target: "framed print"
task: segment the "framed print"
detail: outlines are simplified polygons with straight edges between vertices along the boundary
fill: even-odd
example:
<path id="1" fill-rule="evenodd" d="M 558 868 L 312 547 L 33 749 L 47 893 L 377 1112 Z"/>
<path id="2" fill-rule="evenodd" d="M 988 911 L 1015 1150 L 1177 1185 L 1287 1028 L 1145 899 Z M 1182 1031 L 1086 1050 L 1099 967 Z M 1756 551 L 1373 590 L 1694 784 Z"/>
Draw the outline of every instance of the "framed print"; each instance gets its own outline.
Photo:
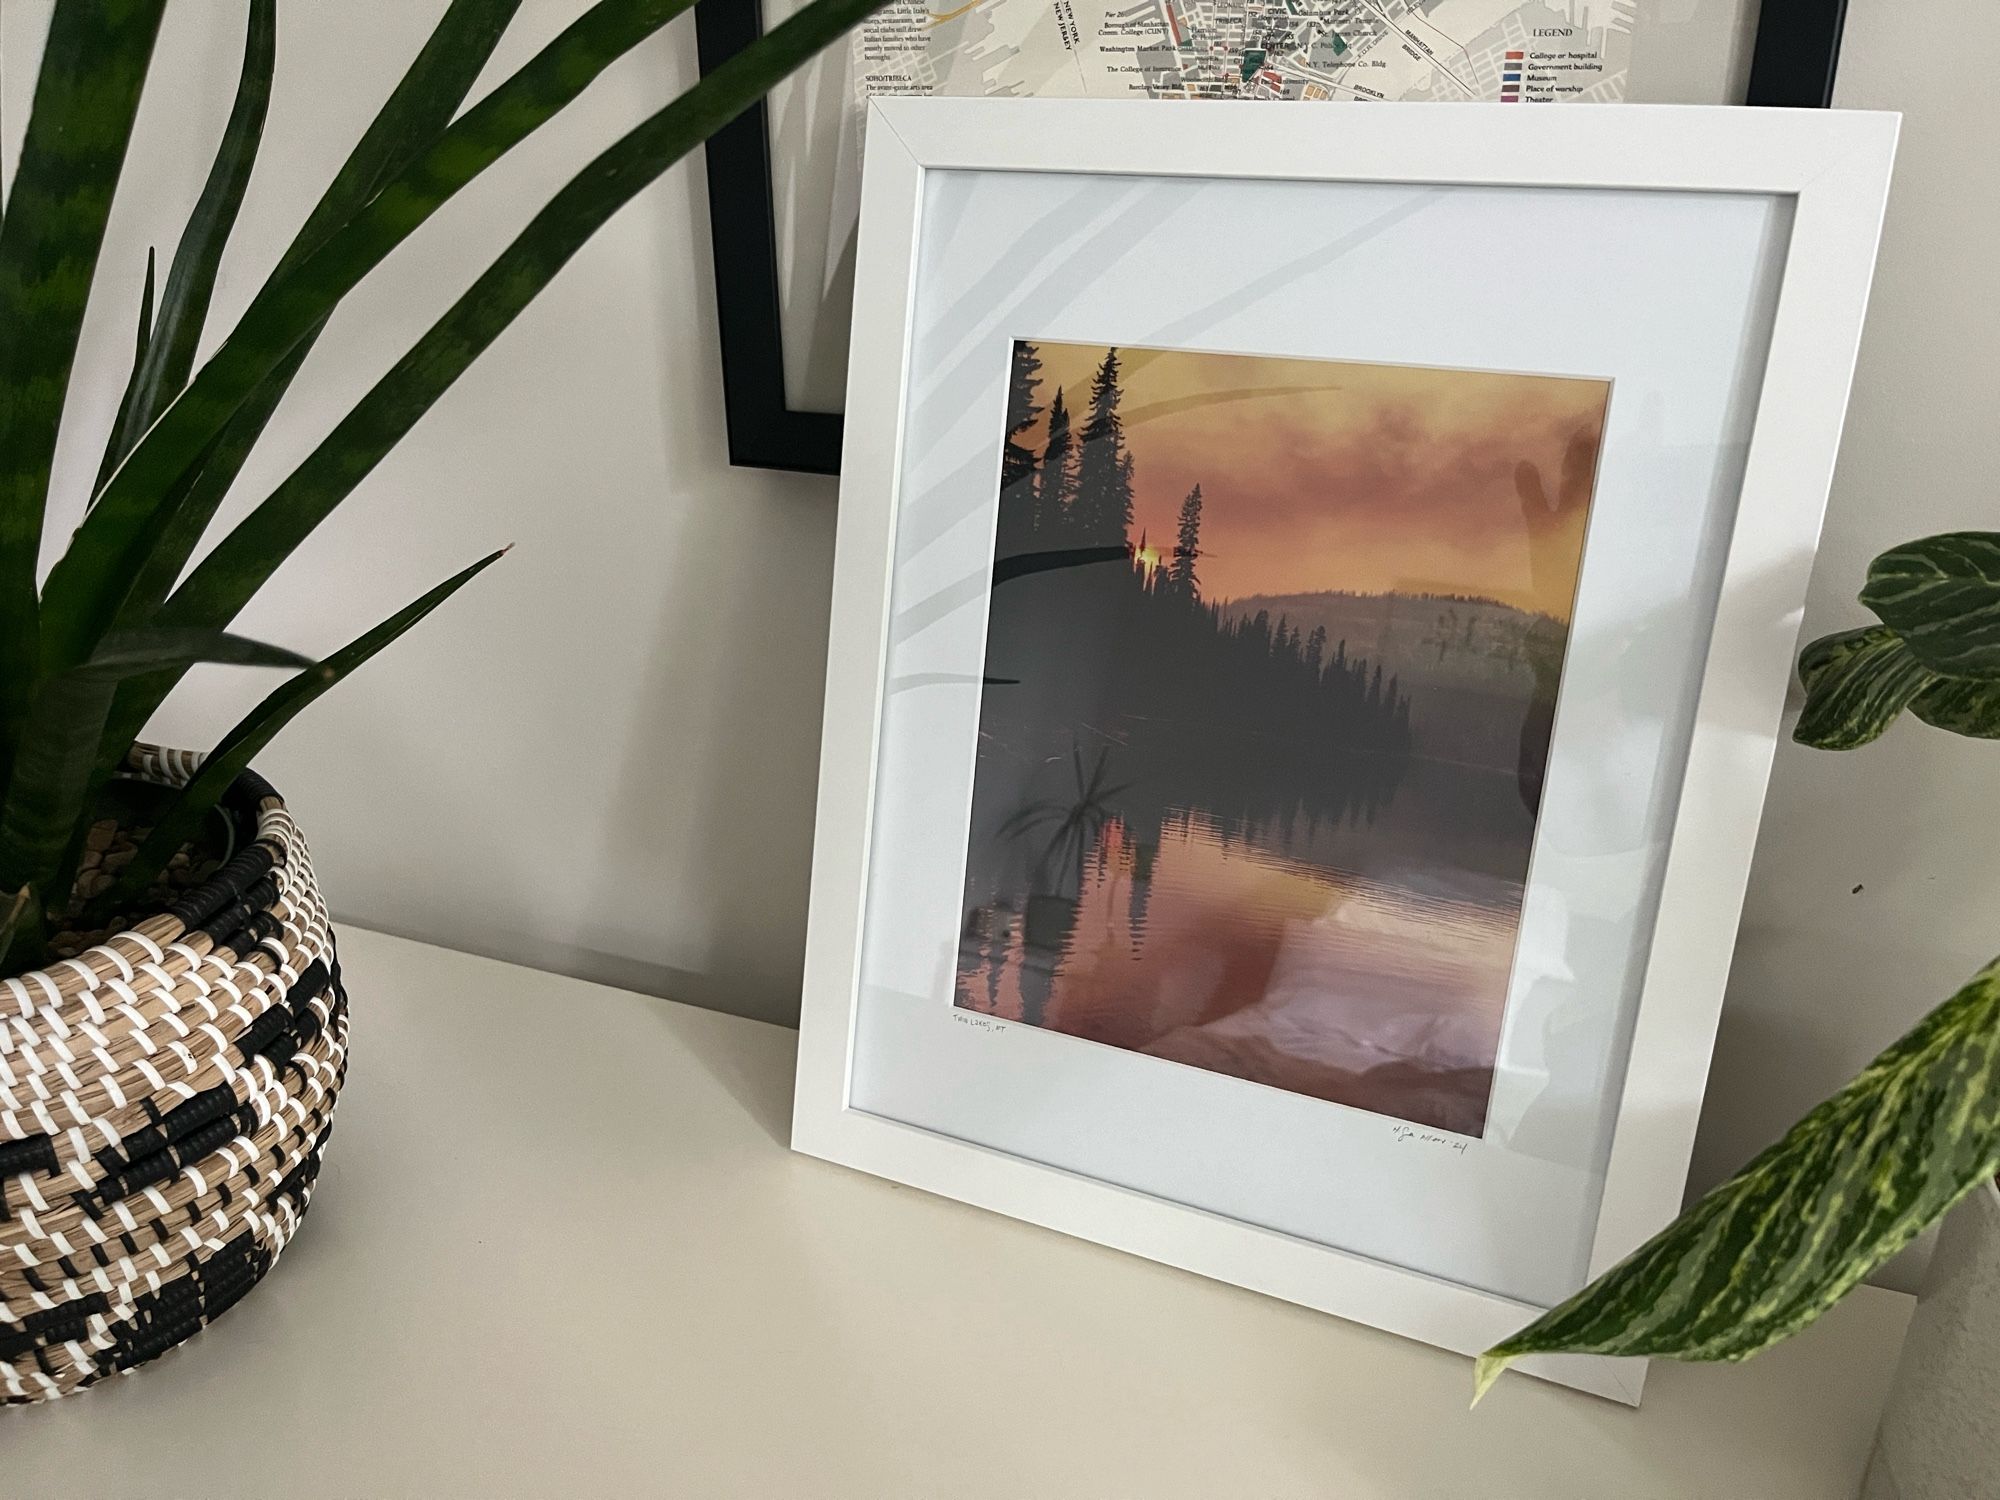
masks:
<path id="1" fill-rule="evenodd" d="M 1011 0 L 928 6 L 916 0 L 890 0 L 851 34 L 709 140 L 706 154 L 729 448 L 735 464 L 835 474 L 840 458 L 840 362 L 846 346 L 863 108 L 876 95 L 1148 97 L 1312 102 L 1435 101 L 1721 103 L 1800 107 L 1829 106 L 1847 0 L 1708 0 L 1700 6 L 1575 0 L 1228 0 L 1190 12 L 1178 4 L 1132 7 Z M 794 0 L 703 0 L 695 12 L 701 68 L 713 69 L 795 8 Z"/>
<path id="2" fill-rule="evenodd" d="M 878 100 L 868 137 L 793 1144 L 799 1150 L 1469 1354 L 1494 1343 L 1632 1249 L 1677 1212 L 1886 199 L 1895 117 L 1822 111 L 1477 105 L 1318 112 L 1136 101 Z M 1641 1368 L 1569 1358 L 1537 1366 L 1544 1377 L 1636 1402 Z"/>

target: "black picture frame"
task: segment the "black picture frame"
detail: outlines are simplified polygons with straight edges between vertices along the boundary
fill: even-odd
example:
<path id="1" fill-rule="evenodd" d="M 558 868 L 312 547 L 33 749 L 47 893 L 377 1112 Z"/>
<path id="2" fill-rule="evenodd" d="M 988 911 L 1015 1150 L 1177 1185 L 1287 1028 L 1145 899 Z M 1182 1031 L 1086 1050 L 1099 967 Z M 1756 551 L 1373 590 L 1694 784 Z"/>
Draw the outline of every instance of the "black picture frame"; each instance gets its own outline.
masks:
<path id="1" fill-rule="evenodd" d="M 732 465 L 831 475 L 838 474 L 843 422 L 841 415 L 792 408 L 785 387 L 776 232 L 767 110 L 760 100 L 710 138 L 705 148 L 728 450 Z M 1823 108 L 1830 105 L 1848 0 L 1762 0 L 1745 104 L 1755 106 Z M 699 0 L 695 10 L 698 64 L 705 75 L 755 40 L 763 31 L 760 0 Z"/>

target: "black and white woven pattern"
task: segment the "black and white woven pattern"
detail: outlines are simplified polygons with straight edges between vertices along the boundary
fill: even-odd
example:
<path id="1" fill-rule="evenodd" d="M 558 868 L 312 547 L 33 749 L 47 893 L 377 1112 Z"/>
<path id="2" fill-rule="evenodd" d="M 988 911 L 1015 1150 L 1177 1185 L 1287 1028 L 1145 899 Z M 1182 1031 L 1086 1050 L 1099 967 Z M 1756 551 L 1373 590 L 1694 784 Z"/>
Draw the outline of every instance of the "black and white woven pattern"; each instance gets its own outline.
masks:
<path id="1" fill-rule="evenodd" d="M 299 830 L 269 784 L 246 772 L 224 800 L 238 833 L 236 851 L 214 875 L 160 914 L 48 969 L 0 980 L 0 1403 L 40 1402 L 154 1359 L 216 1318 L 264 1275 L 295 1231 L 309 1201 L 344 1071 L 347 1013 L 329 922 Z M 183 785 L 200 763 L 185 752 L 135 751 L 130 771 L 148 780 Z"/>

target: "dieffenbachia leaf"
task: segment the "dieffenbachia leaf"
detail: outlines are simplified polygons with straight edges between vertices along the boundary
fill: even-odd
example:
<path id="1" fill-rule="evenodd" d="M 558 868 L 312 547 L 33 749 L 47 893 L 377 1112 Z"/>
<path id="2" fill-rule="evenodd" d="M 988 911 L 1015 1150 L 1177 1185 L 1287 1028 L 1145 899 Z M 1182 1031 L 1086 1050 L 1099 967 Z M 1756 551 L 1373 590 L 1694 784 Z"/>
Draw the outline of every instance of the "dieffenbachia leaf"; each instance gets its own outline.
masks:
<path id="1" fill-rule="evenodd" d="M 161 622 L 211 627 L 228 622 L 294 550 L 546 285 L 608 217 L 661 173 L 883 0 L 815 0 L 609 147 L 561 190 L 470 288 L 279 487 L 204 557 L 159 612 Z"/>
<path id="2" fill-rule="evenodd" d="M 1996 960 L 1734 1177 L 1703 1197 L 1668 1228 L 1588 1287 L 1480 1357 L 1475 1376 L 1475 1401 L 1510 1363 L 1526 1355 L 1558 1352 L 1711 1361 L 1739 1361 L 1801 1329 L 2000 1168 L 2000 960 Z"/>
<path id="3" fill-rule="evenodd" d="M 166 404 L 186 384 L 206 318 L 220 262 L 251 175 L 269 103 L 276 50 L 276 0 L 251 0 L 242 65 L 235 97 L 217 152 L 175 252 L 149 343 L 138 362 L 110 440 L 99 482 L 100 487 Z"/>
<path id="4" fill-rule="evenodd" d="M 1900 635 L 1913 656 L 1930 669 L 1948 676 L 2000 680 L 2000 532 L 1956 532 L 1911 541 L 1881 554 L 1871 565 L 1859 599 Z"/>
<path id="5" fill-rule="evenodd" d="M 1892 633 L 1880 626 L 1867 626 L 1834 633 L 1815 639 L 1801 650 L 1797 664 L 1798 674 L 1803 685 L 1810 690 L 1819 676 L 1830 667 L 1840 664 L 1871 641 L 1880 639 Z"/>
<path id="6" fill-rule="evenodd" d="M 602 0 L 520 69 L 455 120 L 298 264 L 273 274 L 216 352 L 163 411 L 109 479 L 44 586 L 40 626 L 42 667 L 52 673 L 80 661 L 114 620 L 172 517 L 162 497 L 188 494 L 175 483 L 207 450 L 238 410 L 359 281 L 465 185 L 570 102 L 610 64 L 689 5 L 693 0 Z M 601 191 L 618 193 L 619 183 L 602 183 Z M 816 4 L 852 4 L 854 0 L 816 0 Z"/>
<path id="7" fill-rule="evenodd" d="M 4 785 L 36 688 L 40 630 L 36 577 L 50 468 L 85 306 L 165 0 L 59 0 L 52 15 L 22 149 L 0 226 L 0 785 Z"/>
<path id="8" fill-rule="evenodd" d="M 155 880 L 175 853 L 193 839 L 203 820 L 236 778 L 287 723 L 325 692 L 407 631 L 505 553 L 505 549 L 491 554 L 453 576 L 307 671 L 280 685 L 236 725 L 205 761 L 157 824 L 117 882 L 91 906 L 94 913 L 106 913 L 135 898 Z"/>
<path id="9" fill-rule="evenodd" d="M 91 660 L 42 681 L 33 701 L 0 814 L 0 890 L 32 885 L 50 911 L 60 909 L 68 893 L 60 877 L 74 830 L 89 803 L 97 751 L 116 685 L 124 677 L 203 661 L 256 666 L 310 666 L 309 659 L 287 650 L 216 632 L 172 629 L 139 631 L 107 637 Z"/>
<path id="10" fill-rule="evenodd" d="M 117 445 L 117 435 L 127 425 L 129 414 L 137 401 L 153 327 L 156 284 L 156 257 L 153 248 L 148 247 L 133 363 L 114 421 L 111 439 L 108 443 L 92 493 L 92 497 L 108 476 L 122 452 Z"/>
<path id="11" fill-rule="evenodd" d="M 1916 695 L 1910 705 L 1910 711 L 1923 721 L 1939 729 L 1970 737 L 2000 739 L 2000 681 L 1940 677 Z"/>
<path id="12" fill-rule="evenodd" d="M 1880 736 L 1922 690 L 1936 680 L 1934 674 L 1913 656 L 1897 632 L 1885 626 L 1873 626 L 1816 640 L 1801 653 L 1799 668 L 1808 698 L 1792 737 L 1800 743 L 1817 748 L 1839 750 L 1855 748 Z"/>

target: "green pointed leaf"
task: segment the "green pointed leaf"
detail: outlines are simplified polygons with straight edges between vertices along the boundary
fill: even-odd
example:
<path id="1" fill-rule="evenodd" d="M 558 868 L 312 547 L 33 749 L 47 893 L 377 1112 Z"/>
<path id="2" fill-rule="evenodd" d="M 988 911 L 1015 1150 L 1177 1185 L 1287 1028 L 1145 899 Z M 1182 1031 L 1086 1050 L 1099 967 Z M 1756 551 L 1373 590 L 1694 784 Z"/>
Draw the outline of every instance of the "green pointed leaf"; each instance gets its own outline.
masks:
<path id="1" fill-rule="evenodd" d="M 338 228 L 449 124 L 520 4 L 520 0 L 455 0 L 280 258 L 276 275 L 289 271 Z M 148 558 L 127 602 L 127 621 L 148 617 L 178 580 L 208 524 L 324 326 L 323 320 L 252 391 L 200 464 L 174 520 Z"/>
<path id="2" fill-rule="evenodd" d="M 150 342 L 139 361 L 112 436 L 99 486 L 154 420 L 164 405 L 185 386 L 207 315 L 219 266 L 254 164 L 269 103 L 276 48 L 276 0 L 251 0 L 243 59 L 236 95 L 216 156 L 177 247 Z"/>
<path id="3" fill-rule="evenodd" d="M 1996 960 L 1736 1176 L 1703 1197 L 1673 1224 L 1587 1288 L 1481 1356 L 1475 1376 L 1476 1399 L 1509 1364 L 1525 1355 L 1556 1352 L 1738 1361 L 1803 1328 L 2000 1167 L 2000 960 Z"/>
<path id="4" fill-rule="evenodd" d="M 203 663 L 288 668 L 313 667 L 312 659 L 294 651 L 226 633 L 184 628 L 152 628 L 109 634 L 85 664 L 73 670 L 77 675 L 98 680 L 117 680 L 142 673 Z"/>
<path id="5" fill-rule="evenodd" d="M 59 0 L 52 16 L 24 141 L 0 228 L 0 785 L 4 783 L 34 692 L 40 633 L 36 578 L 50 468 L 80 327 L 164 0 Z"/>
<path id="6" fill-rule="evenodd" d="M 518 9 L 521 0 L 454 0 L 279 260 L 277 275 L 297 266 L 447 127 Z M 201 458 L 186 470 L 164 499 L 172 517 L 149 548 L 113 628 L 131 628 L 149 621 L 180 577 L 201 538 L 324 326 L 323 319 L 260 381 Z M 120 682 L 100 747 L 94 782 L 100 789 L 124 762 L 130 748 L 184 673 L 167 669 Z M 73 867 L 81 853 L 84 829 L 78 828 L 67 860 Z"/>
<path id="7" fill-rule="evenodd" d="M 40 909 L 31 888 L 23 887 L 8 896 L 0 896 L 0 975 L 14 975 L 31 967 L 40 960 Z M 20 962 L 10 961 L 19 956 Z"/>
<path id="8" fill-rule="evenodd" d="M 209 448 L 236 412 L 361 279 L 462 187 L 571 101 L 610 64 L 690 4 L 692 0 L 602 0 L 514 74 L 453 122 L 345 222 L 289 269 L 281 270 L 259 291 L 231 334 L 159 416 L 107 483 L 43 588 L 40 660 L 49 673 L 79 662 L 119 614 L 153 547 L 173 518 L 162 498 L 176 493 L 174 484 Z"/>
<path id="9" fill-rule="evenodd" d="M 118 443 L 118 434 L 125 428 L 138 397 L 138 392 L 146 362 L 154 319 L 156 260 L 154 248 L 148 247 L 142 301 L 136 337 L 133 365 L 114 420 L 112 432 L 92 492 L 92 501 L 123 452 Z"/>
<path id="10" fill-rule="evenodd" d="M 294 550 L 530 302 L 605 220 L 647 184 L 882 1 L 816 0 L 611 146 L 560 191 L 492 265 L 283 483 L 204 558 L 161 610 L 162 622 L 215 627 L 228 622 Z"/>
<path id="11" fill-rule="evenodd" d="M 14 938 L 32 905 L 32 893 L 25 885 L 10 896 L 0 896 L 4 906 L 0 906 L 0 974 L 12 974 L 13 970 L 6 963 L 6 956 L 14 944 Z"/>
<path id="12" fill-rule="evenodd" d="M 1859 599 L 1902 637 L 1914 657 L 1933 670 L 1949 676 L 2000 679 L 2000 532 L 1955 532 L 1920 539 L 1886 551 L 1872 563 Z"/>
<path id="13" fill-rule="evenodd" d="M 118 681 L 136 674 L 204 662 L 265 666 L 311 666 L 309 659 L 280 648 L 208 630 L 154 629 L 108 636 L 91 660 L 42 682 L 30 710 L 4 803 L 0 803 L 0 890 L 33 884 L 51 907 L 61 906 L 54 893 L 68 894 L 59 878 L 76 828 L 92 799 L 96 755 Z"/>
<path id="14" fill-rule="evenodd" d="M 454 0 L 424 46 L 281 257 L 275 275 L 290 271 L 449 124 L 520 4 L 520 0 Z M 189 493 L 175 501 L 175 518 L 149 554 L 126 602 L 124 621 L 146 619 L 170 590 L 324 326 L 323 319 L 252 391 L 192 474 L 184 475 Z M 136 716 L 135 736 L 173 684 L 168 682 Z M 123 760 L 122 747 L 112 761 Z"/>
<path id="15" fill-rule="evenodd" d="M 437 138 L 457 112 L 521 4 L 521 0 L 453 0 L 419 53 L 376 115 L 278 263 L 278 276 L 293 269 Z"/>
<path id="16" fill-rule="evenodd" d="M 1970 737 L 2000 739 L 2000 682 L 1965 678 L 1939 678 L 1919 693 L 1911 703 L 1910 711 L 1925 722 L 1940 729 Z"/>
<path id="17" fill-rule="evenodd" d="M 1882 625 L 1816 640 L 1801 653 L 1800 672 L 1807 689 L 1807 701 L 1792 737 L 1798 742 L 1818 749 L 1849 750 L 1879 737 L 1925 687 L 1935 680 L 1933 673 L 1914 658 L 1896 632 Z"/>
<path id="18" fill-rule="evenodd" d="M 427 616 L 455 592 L 506 553 L 503 548 L 460 572 L 327 658 L 313 670 L 289 679 L 252 710 L 214 750 L 150 835 L 116 884 L 92 909 L 106 912 L 134 899 L 151 885 L 175 853 L 192 839 L 204 819 L 230 785 L 284 726 L 313 701 Z"/>

